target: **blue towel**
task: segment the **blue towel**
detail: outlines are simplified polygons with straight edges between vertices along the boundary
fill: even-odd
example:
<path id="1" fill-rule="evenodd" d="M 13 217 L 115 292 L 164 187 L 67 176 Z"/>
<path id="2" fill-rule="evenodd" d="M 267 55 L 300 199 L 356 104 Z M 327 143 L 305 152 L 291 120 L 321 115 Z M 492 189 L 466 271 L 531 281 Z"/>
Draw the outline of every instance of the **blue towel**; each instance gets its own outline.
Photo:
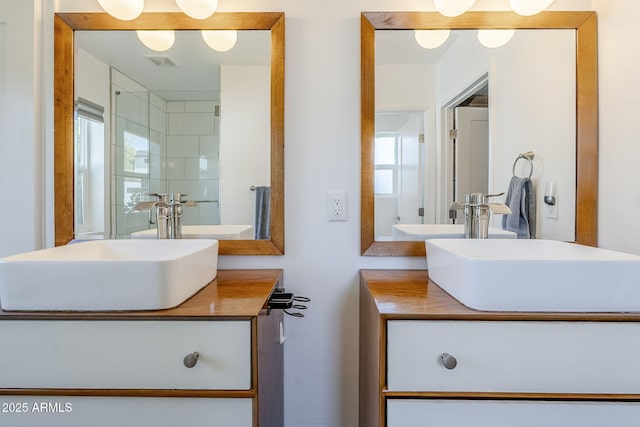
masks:
<path id="1" fill-rule="evenodd" d="M 536 208 L 535 195 L 533 183 L 528 177 L 522 178 L 514 176 L 511 180 L 508 189 L 505 200 L 505 204 L 511 209 L 512 213 L 503 216 L 502 223 L 503 229 L 517 233 L 518 239 L 535 239 L 536 229 Z"/>
<path id="2" fill-rule="evenodd" d="M 270 239 L 270 187 L 266 186 L 258 186 L 255 190 L 256 201 L 255 206 L 254 236 L 256 240 Z"/>

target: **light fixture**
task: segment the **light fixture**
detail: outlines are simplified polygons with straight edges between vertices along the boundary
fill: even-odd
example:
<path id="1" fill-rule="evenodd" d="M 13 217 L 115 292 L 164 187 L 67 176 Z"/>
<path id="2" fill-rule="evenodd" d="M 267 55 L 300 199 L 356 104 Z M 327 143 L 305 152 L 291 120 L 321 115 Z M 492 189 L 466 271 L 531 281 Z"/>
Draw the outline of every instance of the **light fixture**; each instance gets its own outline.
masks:
<path id="1" fill-rule="evenodd" d="M 144 0 L 98 0 L 99 4 L 105 12 L 117 19 L 128 21 L 137 18 L 142 13 L 144 6 Z"/>
<path id="2" fill-rule="evenodd" d="M 435 8 L 443 15 L 449 17 L 454 17 L 462 14 L 468 11 L 474 4 L 475 0 L 434 0 Z"/>
<path id="3" fill-rule="evenodd" d="M 510 0 L 510 5 L 514 12 L 520 15 L 527 16 L 534 15 L 548 8 L 552 4 L 554 0 Z"/>
<path id="4" fill-rule="evenodd" d="M 448 38 L 450 34 L 451 30 L 447 29 L 445 30 L 415 30 L 415 38 L 418 44 L 422 47 L 426 49 L 434 49 L 442 45 Z"/>
<path id="5" fill-rule="evenodd" d="M 515 33 L 515 29 L 500 29 L 498 30 L 478 30 L 477 37 L 480 43 L 484 46 L 488 48 L 496 48 L 502 46 L 511 40 Z"/>
<path id="6" fill-rule="evenodd" d="M 237 40 L 237 30 L 201 30 L 202 36 L 206 44 L 212 49 L 221 52 L 225 52 L 231 49 L 235 44 Z"/>
<path id="7" fill-rule="evenodd" d="M 175 41 L 175 34 L 174 30 L 137 30 L 137 35 L 141 42 L 147 47 L 155 51 L 165 51 L 172 47 Z"/>
<path id="8" fill-rule="evenodd" d="M 205 19 L 209 17 L 216 11 L 218 0 L 175 0 L 177 5 L 184 13 L 192 18 L 197 19 Z"/>

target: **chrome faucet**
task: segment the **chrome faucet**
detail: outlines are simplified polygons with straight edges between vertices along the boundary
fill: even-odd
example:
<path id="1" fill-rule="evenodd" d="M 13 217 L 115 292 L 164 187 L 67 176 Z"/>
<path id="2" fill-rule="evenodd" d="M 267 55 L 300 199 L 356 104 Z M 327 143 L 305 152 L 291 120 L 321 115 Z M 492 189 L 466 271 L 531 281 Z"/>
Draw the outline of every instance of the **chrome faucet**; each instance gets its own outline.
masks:
<path id="1" fill-rule="evenodd" d="M 183 203 L 187 203 L 181 199 L 187 194 L 176 193 L 172 193 L 170 202 L 169 206 L 170 212 L 170 239 L 182 239 L 182 217 Z"/>
<path id="2" fill-rule="evenodd" d="M 151 216 L 151 212 L 154 208 L 156 213 L 157 233 L 157 239 L 182 239 L 182 213 L 183 205 L 191 206 L 195 206 L 195 202 L 186 201 L 181 199 L 187 194 L 173 193 L 171 195 L 165 194 L 149 193 L 148 195 L 155 197 L 156 201 L 149 201 L 139 202 L 134 208 L 135 211 L 149 210 L 150 224 L 152 224 Z"/>
<path id="3" fill-rule="evenodd" d="M 489 203 L 487 198 L 501 196 L 505 194 L 503 193 L 492 195 L 487 195 L 480 193 L 465 194 L 464 203 L 454 202 L 449 209 L 456 210 L 463 210 L 465 218 L 464 238 L 471 239 L 484 239 L 488 238 L 488 229 L 490 214 L 492 212 L 499 214 L 507 214 L 511 213 L 510 208 L 504 204 L 500 203 Z"/>

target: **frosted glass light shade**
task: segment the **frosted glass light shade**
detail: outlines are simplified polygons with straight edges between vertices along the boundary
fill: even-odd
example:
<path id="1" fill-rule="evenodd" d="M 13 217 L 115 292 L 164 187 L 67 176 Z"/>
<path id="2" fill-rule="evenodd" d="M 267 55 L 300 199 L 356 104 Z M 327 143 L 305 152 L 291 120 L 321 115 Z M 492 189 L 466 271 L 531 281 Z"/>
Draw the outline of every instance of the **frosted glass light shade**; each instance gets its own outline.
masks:
<path id="1" fill-rule="evenodd" d="M 447 29 L 445 30 L 415 30 L 415 38 L 418 44 L 422 47 L 426 49 L 434 49 L 442 45 L 448 38 L 450 34 L 451 30 Z"/>
<path id="2" fill-rule="evenodd" d="M 237 30 L 201 30 L 202 36 L 205 42 L 210 48 L 219 52 L 225 52 L 231 49 L 235 44 L 237 40 Z"/>
<path id="3" fill-rule="evenodd" d="M 502 46 L 511 40 L 515 33 L 515 29 L 506 29 L 502 30 L 478 30 L 477 38 L 482 45 L 488 48 L 496 48 Z"/>
<path id="4" fill-rule="evenodd" d="M 135 19 L 142 13 L 144 6 L 144 0 L 97 0 L 102 9 L 110 15 L 118 19 L 127 21 Z"/>
<path id="5" fill-rule="evenodd" d="M 161 51 L 165 51 L 172 47 L 175 41 L 175 34 L 174 30 L 137 30 L 137 35 L 141 42 L 150 49 L 161 52 Z"/>
<path id="6" fill-rule="evenodd" d="M 510 0 L 510 6 L 517 14 L 525 16 L 529 16 L 534 15 L 545 10 L 552 4 L 554 0 Z"/>
<path id="7" fill-rule="evenodd" d="M 205 19 L 209 17 L 217 10 L 218 0 L 176 0 L 177 6 L 187 15 L 195 19 Z"/>
<path id="8" fill-rule="evenodd" d="M 441 14 L 445 16 L 452 17 L 458 16 L 468 11 L 472 7 L 476 0 L 434 0 L 435 7 Z"/>

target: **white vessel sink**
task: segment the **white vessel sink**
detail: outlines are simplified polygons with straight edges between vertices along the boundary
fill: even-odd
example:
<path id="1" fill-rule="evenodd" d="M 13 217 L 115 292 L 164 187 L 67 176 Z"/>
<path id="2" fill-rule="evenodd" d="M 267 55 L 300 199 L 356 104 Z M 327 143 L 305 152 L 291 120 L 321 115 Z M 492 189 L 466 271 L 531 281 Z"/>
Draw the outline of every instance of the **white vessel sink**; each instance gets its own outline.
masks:
<path id="1" fill-rule="evenodd" d="M 102 240 L 84 242 L 21 254 L 0 259 L 0 306 L 7 311 L 104 311 L 165 309 L 179 305 L 213 280 L 217 273 L 218 240 Z"/>
<path id="2" fill-rule="evenodd" d="M 403 240 L 416 241 L 432 239 L 445 239 L 464 238 L 464 224 L 394 224 L 392 227 L 392 234 L 393 240 Z M 489 227 L 488 232 L 489 238 L 498 238 L 517 239 L 517 234 L 510 231 Z"/>
<path id="3" fill-rule="evenodd" d="M 229 240 L 254 240 L 254 229 L 252 225 L 182 225 L 182 231 L 183 239 L 206 239 Z M 131 236 L 134 239 L 157 239 L 157 229 L 151 229 L 132 233 Z"/>
<path id="4" fill-rule="evenodd" d="M 547 240 L 475 239 L 443 239 L 426 241 L 428 271 L 430 279 L 463 304 L 473 309 L 492 311 L 592 312 L 640 312 L 640 256 L 563 242 Z"/>

